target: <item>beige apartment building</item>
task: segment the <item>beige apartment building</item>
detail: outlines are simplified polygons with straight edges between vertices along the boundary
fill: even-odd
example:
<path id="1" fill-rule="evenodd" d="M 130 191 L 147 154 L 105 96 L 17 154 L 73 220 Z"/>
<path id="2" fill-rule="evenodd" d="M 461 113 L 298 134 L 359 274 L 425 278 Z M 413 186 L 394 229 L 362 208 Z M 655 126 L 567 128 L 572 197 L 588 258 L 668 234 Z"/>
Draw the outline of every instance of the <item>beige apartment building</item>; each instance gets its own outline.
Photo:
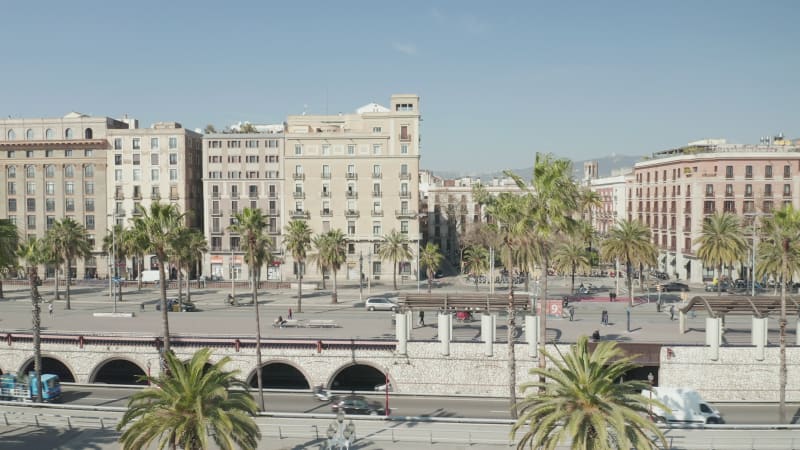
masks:
<path id="1" fill-rule="evenodd" d="M 177 122 L 161 122 L 153 124 L 150 128 L 139 128 L 136 119 L 125 119 L 129 128 L 109 130 L 108 137 L 111 149 L 107 155 L 109 186 L 113 186 L 106 194 L 108 220 L 114 219 L 117 224 L 128 228 L 132 219 L 140 215 L 139 208 L 149 209 L 151 203 L 156 202 L 176 204 L 181 213 L 185 213 L 187 226 L 201 229 L 203 221 L 201 171 L 202 135 L 184 128 Z M 157 269 L 156 258 L 149 256 L 144 265 L 145 270 Z M 132 278 L 134 273 L 131 269 L 139 263 L 133 257 L 123 273 Z"/>
<path id="2" fill-rule="evenodd" d="M 419 97 L 414 95 L 392 95 L 388 108 L 374 103 L 359 108 L 355 113 L 331 115 L 288 115 L 285 127 L 283 208 L 286 222 L 293 219 L 307 220 L 315 234 L 340 228 L 348 238 L 347 262 L 338 276 L 348 280 L 358 280 L 361 265 L 364 276 L 373 279 L 392 279 L 392 261 L 381 261 L 377 256 L 377 249 L 386 234 L 394 230 L 407 234 L 414 255 L 420 239 L 418 214 L 419 192 L 420 125 Z M 294 280 L 297 268 L 288 252 L 284 256 L 283 277 Z M 414 259 L 400 262 L 400 275 L 415 279 L 416 263 Z M 304 272 L 309 279 L 318 279 L 322 276 L 315 267 L 307 264 Z"/>
<path id="3" fill-rule="evenodd" d="M 0 194 L 4 200 L 0 205 L 0 217 L 7 218 L 17 224 L 21 238 L 35 237 L 42 238 L 57 219 L 70 218 L 86 227 L 93 250 L 91 258 L 75 261 L 72 276 L 78 278 L 104 276 L 108 270 L 107 260 L 102 255 L 102 241 L 108 227 L 106 215 L 108 176 L 109 132 L 129 127 L 127 123 L 105 117 L 95 117 L 73 112 L 59 118 L 12 118 L 0 120 L 0 171 L 4 176 Z M 45 267 L 44 276 L 54 276 L 55 267 Z"/>
<path id="4" fill-rule="evenodd" d="M 266 279 L 281 280 L 281 242 L 279 238 L 285 223 L 282 204 L 284 171 L 282 163 L 284 140 L 282 127 L 268 127 L 268 132 L 247 134 L 235 133 L 216 133 L 203 135 L 203 189 L 204 195 L 202 209 L 205 213 L 204 232 L 209 245 L 209 251 L 204 262 L 203 273 L 213 279 L 248 279 L 249 269 L 241 248 L 241 237 L 230 232 L 229 227 L 235 214 L 241 213 L 244 208 L 258 208 L 267 216 L 268 232 L 272 237 L 275 257 L 267 267 Z"/>

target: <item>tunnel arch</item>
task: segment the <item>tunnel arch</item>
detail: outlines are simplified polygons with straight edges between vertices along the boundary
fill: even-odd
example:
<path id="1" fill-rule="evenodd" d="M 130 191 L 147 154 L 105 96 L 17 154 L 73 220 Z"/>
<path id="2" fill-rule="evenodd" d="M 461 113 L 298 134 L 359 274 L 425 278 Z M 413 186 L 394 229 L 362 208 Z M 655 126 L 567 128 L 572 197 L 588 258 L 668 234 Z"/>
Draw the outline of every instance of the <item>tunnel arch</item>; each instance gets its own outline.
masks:
<path id="1" fill-rule="evenodd" d="M 333 375 L 329 384 L 331 389 L 336 390 L 361 391 L 373 391 L 376 387 L 385 384 L 387 375 L 384 371 L 371 364 L 367 363 L 356 362 L 342 367 Z"/>
<path id="2" fill-rule="evenodd" d="M 300 369 L 292 363 L 285 361 L 269 361 L 261 365 L 262 381 L 263 388 L 274 389 L 309 389 L 308 376 Z M 248 377 L 247 383 L 249 387 L 257 388 L 257 370 L 254 369 Z"/>
<path id="3" fill-rule="evenodd" d="M 137 364 L 130 360 L 122 357 L 113 357 L 103 361 L 96 366 L 89 378 L 89 383 L 100 383 L 130 385 L 147 385 L 147 382 L 138 380 L 139 376 L 147 375 L 145 371 Z"/>
<path id="4" fill-rule="evenodd" d="M 48 355 L 42 355 L 42 374 L 56 374 L 62 382 L 74 382 L 76 381 L 73 370 L 65 363 L 58 358 Z M 27 374 L 34 370 L 35 361 L 33 356 L 24 362 L 20 369 L 19 374 Z"/>

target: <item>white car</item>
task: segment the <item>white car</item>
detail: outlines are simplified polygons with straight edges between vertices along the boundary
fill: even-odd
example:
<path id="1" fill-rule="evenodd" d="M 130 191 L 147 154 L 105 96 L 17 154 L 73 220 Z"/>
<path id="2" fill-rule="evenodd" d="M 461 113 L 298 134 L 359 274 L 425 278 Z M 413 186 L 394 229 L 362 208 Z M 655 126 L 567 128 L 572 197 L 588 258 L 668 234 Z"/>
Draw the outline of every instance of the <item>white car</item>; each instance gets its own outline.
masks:
<path id="1" fill-rule="evenodd" d="M 394 302 L 387 298 L 381 297 L 371 297 L 366 300 L 365 304 L 365 308 L 369 311 L 374 311 L 379 310 L 397 312 L 399 308 L 398 304 Z"/>

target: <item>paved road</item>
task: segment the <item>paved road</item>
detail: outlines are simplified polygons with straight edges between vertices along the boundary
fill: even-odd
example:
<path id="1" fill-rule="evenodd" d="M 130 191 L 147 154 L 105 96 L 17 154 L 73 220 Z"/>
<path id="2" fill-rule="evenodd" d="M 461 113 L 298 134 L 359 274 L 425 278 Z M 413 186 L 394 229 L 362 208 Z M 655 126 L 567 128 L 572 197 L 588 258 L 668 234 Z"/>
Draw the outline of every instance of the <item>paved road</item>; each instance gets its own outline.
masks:
<path id="1" fill-rule="evenodd" d="M 390 393 L 389 403 L 392 415 L 403 416 L 445 417 L 487 419 L 509 419 L 508 408 L 508 400 L 503 398 L 449 397 L 418 396 L 412 395 L 395 395 Z M 126 407 L 128 398 L 139 388 L 123 388 L 88 385 L 69 385 L 64 388 L 65 404 L 73 405 Z M 309 392 L 279 392 L 271 391 L 266 394 L 266 406 L 267 412 L 318 414 L 331 412 L 329 403 L 316 400 Z M 725 403 L 715 405 L 722 413 L 728 424 L 771 424 L 778 423 L 778 404 Z M 789 404 L 789 414 L 794 416 L 793 423 L 800 424 L 800 404 Z M 367 395 L 372 400 L 382 403 L 386 400 L 383 394 Z"/>
<path id="2" fill-rule="evenodd" d="M 316 291 L 304 294 L 302 314 L 296 312 L 296 292 L 292 290 L 273 290 L 261 293 L 259 297 L 262 317 L 262 336 L 269 338 L 301 337 L 324 338 L 395 339 L 391 312 L 365 312 L 356 287 L 345 285 L 340 292 L 340 304 L 330 304 L 330 291 Z M 653 294 L 652 303 L 639 305 L 631 309 L 631 332 L 626 329 L 626 302 L 590 301 L 574 303 L 576 311 L 574 323 L 564 319 L 548 319 L 548 340 L 570 342 L 597 329 L 604 338 L 625 341 L 704 345 L 704 315 L 699 314 L 688 321 L 691 332 L 679 334 L 677 320 L 671 321 L 667 310 L 657 313 Z M 53 316 L 43 313 L 43 332 L 70 332 L 74 333 L 109 332 L 157 335 L 161 332 L 161 318 L 153 303 L 158 297 L 158 291 L 150 286 L 140 292 L 129 287 L 118 307 L 119 311 L 136 313 L 134 318 L 92 317 L 93 312 L 111 312 L 112 306 L 105 289 L 76 286 L 72 298 L 73 310 L 64 310 L 64 300 L 56 302 Z M 176 334 L 250 336 L 255 334 L 251 306 L 234 307 L 224 304 L 229 289 L 194 289 L 192 297 L 202 311 L 191 313 L 170 313 L 170 330 Z M 30 329 L 30 305 L 25 288 L 10 289 L 6 288 L 6 299 L 0 299 L 0 333 Z M 273 328 L 271 322 L 279 315 L 286 317 L 289 308 L 295 309 L 295 318 L 302 320 L 319 319 L 333 319 L 342 327 L 333 329 L 286 328 L 282 329 Z M 738 316 L 728 319 L 725 337 L 730 344 L 749 344 L 750 317 Z M 473 341 L 480 333 L 480 322 L 454 325 L 453 339 L 457 341 Z M 436 292 L 474 292 L 473 287 L 461 277 L 449 277 Z M 428 326 L 414 328 L 411 335 L 413 340 L 429 340 L 437 337 L 435 318 L 430 313 Z M 560 298 L 568 289 L 569 281 L 561 278 L 551 280 L 550 298 Z M 396 295 L 399 291 L 392 290 L 390 285 L 378 285 L 371 288 L 372 295 Z M 613 279 L 590 278 L 584 281 L 613 288 Z M 602 309 L 609 310 L 610 326 L 601 327 L 599 318 Z M 498 339 L 505 340 L 504 319 L 498 320 Z M 416 292 L 415 282 L 400 286 L 399 292 Z M 662 295 L 667 302 L 679 300 L 677 292 Z M 777 328 L 770 330 L 770 344 L 777 344 Z M 52 298 L 52 289 L 44 292 L 46 301 Z M 699 286 L 693 286 L 693 294 L 703 292 Z M 246 294 L 239 288 L 239 297 L 245 300 Z M 480 285 L 481 292 L 487 292 L 487 287 Z M 146 303 L 144 311 L 139 310 L 142 303 Z M 364 289 L 364 298 L 370 294 Z M 177 295 L 173 289 L 168 295 Z M 603 293 L 597 296 L 608 299 Z"/>

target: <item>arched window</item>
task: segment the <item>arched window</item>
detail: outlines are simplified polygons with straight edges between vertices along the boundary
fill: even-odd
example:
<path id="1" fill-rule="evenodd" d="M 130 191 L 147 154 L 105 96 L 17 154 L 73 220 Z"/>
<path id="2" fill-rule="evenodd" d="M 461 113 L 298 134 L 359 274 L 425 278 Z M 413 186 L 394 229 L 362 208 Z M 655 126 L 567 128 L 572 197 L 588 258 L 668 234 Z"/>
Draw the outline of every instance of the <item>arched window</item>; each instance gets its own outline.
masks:
<path id="1" fill-rule="evenodd" d="M 15 178 L 16 176 L 16 167 L 14 166 L 9 166 L 7 169 L 7 178 Z"/>
<path id="2" fill-rule="evenodd" d="M 69 165 L 65 166 L 65 177 L 68 178 L 73 178 L 74 176 L 74 166 L 72 165 Z"/>
<path id="3" fill-rule="evenodd" d="M 69 128 L 68 127 L 65 131 L 65 138 L 68 139 L 72 139 L 73 137 L 73 131 Z"/>
<path id="4" fill-rule="evenodd" d="M 86 128 L 84 134 L 84 138 L 87 139 L 92 139 L 93 137 L 93 132 L 91 128 Z"/>
<path id="5" fill-rule="evenodd" d="M 34 133 L 32 129 L 27 129 L 26 132 L 26 140 L 33 140 L 34 138 Z"/>
<path id="6" fill-rule="evenodd" d="M 13 129 L 11 130 L 9 130 L 7 134 L 8 140 L 14 140 L 16 139 L 16 135 Z"/>
<path id="7" fill-rule="evenodd" d="M 94 165 L 92 164 L 87 164 L 84 168 L 84 176 L 88 178 L 89 177 L 93 177 L 94 175 Z"/>
<path id="8" fill-rule="evenodd" d="M 51 164 L 52 165 L 47 165 L 45 168 L 46 176 L 47 178 L 51 178 L 55 176 L 55 166 Z"/>
<path id="9" fill-rule="evenodd" d="M 34 165 L 28 165 L 25 167 L 26 173 L 26 178 L 34 178 L 36 170 Z"/>
<path id="10" fill-rule="evenodd" d="M 45 133 L 45 137 L 49 140 L 54 139 L 54 130 L 49 128 L 48 128 Z"/>

